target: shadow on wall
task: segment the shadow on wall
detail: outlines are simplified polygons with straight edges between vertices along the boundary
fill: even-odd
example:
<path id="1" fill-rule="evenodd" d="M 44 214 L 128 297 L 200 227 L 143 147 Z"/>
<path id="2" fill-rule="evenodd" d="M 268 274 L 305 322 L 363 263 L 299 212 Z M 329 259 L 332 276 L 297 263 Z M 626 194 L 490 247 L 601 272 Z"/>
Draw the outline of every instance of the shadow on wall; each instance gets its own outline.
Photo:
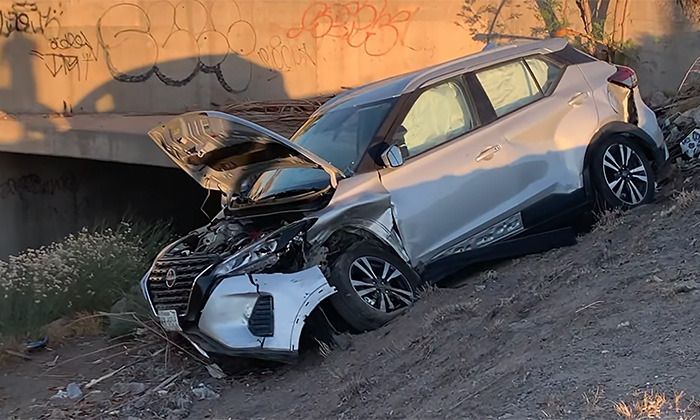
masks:
<path id="1" fill-rule="evenodd" d="M 172 102 L 183 105 L 177 112 L 207 108 L 224 105 L 226 101 L 246 100 L 248 91 L 265 91 L 267 95 L 280 99 L 288 98 L 281 73 L 258 65 L 236 54 L 231 53 L 218 55 L 194 56 L 133 69 L 118 69 L 111 60 L 109 55 L 103 51 L 98 63 L 90 63 L 94 66 L 107 66 L 111 79 L 82 98 L 79 103 L 71 104 L 64 101 L 63 113 L 123 113 L 146 114 L 165 108 L 164 104 L 171 108 Z M 72 76 L 71 72 L 86 72 L 86 64 L 81 57 L 38 53 L 36 41 L 21 33 L 13 33 L 0 48 L 0 65 L 8 69 L 10 74 L 6 89 L 0 89 L 0 110 L 10 113 L 50 114 L 56 112 L 39 103 L 34 71 L 45 70 L 36 61 L 42 61 L 50 76 Z M 70 77 L 56 80 L 71 81 Z"/>
<path id="2" fill-rule="evenodd" d="M 0 223 L 5 227 L 0 245 L 0 259 L 26 248 L 45 245 L 81 228 L 105 220 L 115 223 L 128 212 L 147 220 L 172 219 L 179 234 L 201 226 L 208 221 L 201 209 L 206 199 L 205 210 L 210 217 L 218 212 L 220 196 L 203 189 L 183 171 L 177 169 L 27 154 L 0 153 Z M 69 118 L 71 112 L 88 114 L 135 108 L 143 112 L 163 101 L 184 103 L 182 111 L 216 108 L 218 104 L 210 103 L 209 91 L 217 90 L 232 101 L 244 99 L 247 87 L 264 83 L 266 89 L 280 98 L 287 98 L 281 73 L 258 66 L 234 54 L 183 59 L 121 73 L 83 98 L 77 105 L 66 104 L 63 118 L 48 118 L 37 115 L 31 118 L 8 116 L 9 125 L 16 128 L 0 134 L 0 142 L 42 142 L 48 139 L 61 139 L 52 147 L 61 147 L 61 142 L 72 137 L 61 137 L 64 131 L 81 129 L 77 118 Z M 35 77 L 36 59 L 53 60 L 57 57 L 31 55 L 37 46 L 32 39 L 20 33 L 13 33 L 0 48 L 0 65 L 9 70 L 6 88 L 0 88 L 0 112 L 19 108 L 46 115 L 56 113 L 39 102 Z M 112 127 L 99 123 L 83 132 L 88 138 L 91 132 L 121 132 L 126 127 Z M 149 127 L 143 129 L 143 139 L 136 134 L 120 144 L 109 144 L 104 147 L 129 147 L 128 140 L 151 142 L 147 134 Z M 245 73 L 231 73 L 232 69 L 242 69 Z M 193 98 L 191 105 L 184 98 Z M 211 64 L 224 63 L 226 67 Z M 79 147 L 74 144 L 65 147 Z M 64 61 L 61 65 L 71 65 Z"/>

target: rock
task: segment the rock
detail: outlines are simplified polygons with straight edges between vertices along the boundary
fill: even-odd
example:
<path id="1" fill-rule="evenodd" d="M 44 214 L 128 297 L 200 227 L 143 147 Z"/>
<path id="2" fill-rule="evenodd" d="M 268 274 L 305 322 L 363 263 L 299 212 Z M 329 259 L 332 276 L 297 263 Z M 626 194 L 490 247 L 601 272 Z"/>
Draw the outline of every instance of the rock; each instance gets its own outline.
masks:
<path id="1" fill-rule="evenodd" d="M 200 383 L 197 387 L 192 389 L 192 392 L 198 400 L 210 400 L 219 398 L 220 395 L 209 388 L 205 385 Z"/>
<path id="2" fill-rule="evenodd" d="M 146 389 L 146 385 L 142 383 L 136 382 L 132 382 L 130 383 L 116 383 L 112 386 L 111 391 L 115 393 L 122 394 L 127 394 L 137 395 L 143 393 Z"/>
<path id="3" fill-rule="evenodd" d="M 687 293 L 698 289 L 700 286 L 697 282 L 693 281 L 683 281 L 674 285 L 674 289 L 673 289 L 675 293 Z"/>
<path id="4" fill-rule="evenodd" d="M 216 379 L 222 379 L 226 377 L 226 375 L 222 370 L 217 364 L 211 364 L 206 366 L 206 368 L 211 377 L 215 378 Z"/>
<path id="5" fill-rule="evenodd" d="M 148 314 L 147 304 L 139 286 L 138 285 L 129 291 L 128 295 L 116 302 L 110 309 L 110 313 L 116 314 L 130 312 L 134 312 L 140 314 Z M 110 337 L 116 337 L 136 332 L 138 324 L 126 317 L 116 316 L 109 316 L 107 332 Z"/>
<path id="6" fill-rule="evenodd" d="M 337 348 L 343 351 L 345 351 L 351 348 L 352 346 L 352 340 L 349 334 L 341 334 L 339 335 L 334 335 L 333 338 L 334 343 Z"/>
<path id="7" fill-rule="evenodd" d="M 64 411 L 58 408 L 54 409 L 53 409 L 49 417 L 49 420 L 66 420 L 70 418 Z"/>
<path id="8" fill-rule="evenodd" d="M 629 327 L 631 325 L 629 321 L 624 321 L 617 325 L 617 329 Z"/>
<path id="9" fill-rule="evenodd" d="M 81 390 L 79 385 L 77 383 L 73 382 L 74 383 L 71 383 L 67 386 L 66 391 L 68 398 L 72 399 L 76 399 L 81 398 L 83 394 Z"/>
<path id="10" fill-rule="evenodd" d="M 99 403 L 105 401 L 109 399 L 109 394 L 106 392 L 104 392 L 97 390 L 90 392 L 85 396 L 85 400 L 89 402 Z"/>
<path id="11" fill-rule="evenodd" d="M 183 397 L 178 398 L 176 402 L 176 405 L 178 409 L 183 409 L 188 410 L 191 408 L 192 404 L 192 400 L 186 396 L 181 396 Z"/>
<path id="12" fill-rule="evenodd" d="M 177 420 L 187 418 L 189 415 L 189 410 L 179 409 L 175 409 L 177 410 L 172 410 L 167 414 L 166 419 L 169 420 Z"/>

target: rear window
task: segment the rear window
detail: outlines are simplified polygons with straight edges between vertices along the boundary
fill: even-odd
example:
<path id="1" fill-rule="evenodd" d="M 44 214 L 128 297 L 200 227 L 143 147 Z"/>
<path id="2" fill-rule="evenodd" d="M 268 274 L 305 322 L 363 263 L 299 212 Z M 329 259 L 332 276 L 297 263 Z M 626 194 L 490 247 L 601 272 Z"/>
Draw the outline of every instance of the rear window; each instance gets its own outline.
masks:
<path id="1" fill-rule="evenodd" d="M 543 95 L 522 59 L 476 73 L 476 77 L 482 86 L 494 109 L 498 117 L 502 116 L 531 103 L 543 97 Z"/>
<path id="2" fill-rule="evenodd" d="M 563 72 L 563 68 L 552 62 L 539 57 L 529 57 L 523 60 L 514 61 L 475 73 L 477 78 L 493 107 L 497 116 L 500 117 L 523 107 L 538 100 L 551 93 Z"/>

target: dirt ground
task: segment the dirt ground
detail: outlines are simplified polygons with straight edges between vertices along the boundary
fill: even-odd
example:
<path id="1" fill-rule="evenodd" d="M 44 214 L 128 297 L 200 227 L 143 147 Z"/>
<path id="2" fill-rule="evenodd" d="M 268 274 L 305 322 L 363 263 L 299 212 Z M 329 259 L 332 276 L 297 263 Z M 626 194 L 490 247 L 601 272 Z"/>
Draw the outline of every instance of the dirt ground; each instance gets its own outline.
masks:
<path id="1" fill-rule="evenodd" d="M 258 362 L 241 362 L 226 378 L 215 379 L 200 362 L 183 351 L 154 340 L 146 330 L 135 339 L 110 341 L 104 338 L 75 339 L 58 348 L 30 355 L 32 360 L 13 360 L 0 370 L 0 418 L 108 418 L 323 419 L 408 418 L 529 419 L 602 419 L 651 417 L 689 420 L 700 411 L 693 397 L 700 397 L 700 331 L 697 327 L 697 311 L 700 306 L 700 283 L 696 277 L 700 262 L 700 195 L 697 180 L 682 174 L 658 196 L 657 203 L 622 214 L 607 215 L 593 231 L 581 237 L 575 246 L 493 265 L 476 273 L 465 273 L 426 293 L 411 311 L 378 331 L 350 337 L 347 348 L 308 352 L 296 365 L 282 366 Z M 80 385 L 83 395 L 77 399 L 51 397 L 74 381 Z M 90 381 L 116 371 L 114 375 L 88 387 Z"/>

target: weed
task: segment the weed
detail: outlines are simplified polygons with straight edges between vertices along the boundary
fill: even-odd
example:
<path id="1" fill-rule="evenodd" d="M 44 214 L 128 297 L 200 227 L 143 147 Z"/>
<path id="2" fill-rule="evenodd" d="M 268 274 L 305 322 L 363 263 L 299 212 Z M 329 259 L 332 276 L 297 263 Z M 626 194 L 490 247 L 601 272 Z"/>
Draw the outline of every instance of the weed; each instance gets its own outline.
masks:
<path id="1" fill-rule="evenodd" d="M 690 208 L 700 197 L 700 190 L 683 190 L 674 195 L 673 198 L 674 201 L 679 208 L 683 210 Z"/>
<path id="2" fill-rule="evenodd" d="M 622 224 L 622 220 L 621 218 L 624 213 L 621 209 L 613 209 L 611 210 L 607 210 L 603 212 L 598 216 L 598 220 L 595 226 L 594 231 L 606 231 Z"/>
<path id="3" fill-rule="evenodd" d="M 426 316 L 426 321 L 425 326 L 428 328 L 432 328 L 438 323 L 452 316 L 462 314 L 468 314 L 473 312 L 480 301 L 479 299 L 474 299 L 467 302 L 461 302 L 442 306 L 435 309 Z"/>
<path id="4" fill-rule="evenodd" d="M 354 375 L 346 381 L 345 385 L 339 390 L 339 395 L 342 402 L 346 402 L 358 397 L 367 392 L 367 390 L 371 385 L 371 381 L 358 375 Z"/>
<path id="5" fill-rule="evenodd" d="M 29 249 L 0 263 L 0 338 L 9 335 L 27 335 L 60 318 L 107 309 L 132 286 L 137 283 L 158 251 L 171 237 L 169 225 L 122 222 L 118 228 L 83 229 L 79 233 L 69 235 L 63 241 L 36 249 Z M 76 321 L 71 328 L 95 330 L 100 319 L 83 317 L 81 321 Z M 58 325 L 51 325 L 57 340 L 63 335 Z"/>

